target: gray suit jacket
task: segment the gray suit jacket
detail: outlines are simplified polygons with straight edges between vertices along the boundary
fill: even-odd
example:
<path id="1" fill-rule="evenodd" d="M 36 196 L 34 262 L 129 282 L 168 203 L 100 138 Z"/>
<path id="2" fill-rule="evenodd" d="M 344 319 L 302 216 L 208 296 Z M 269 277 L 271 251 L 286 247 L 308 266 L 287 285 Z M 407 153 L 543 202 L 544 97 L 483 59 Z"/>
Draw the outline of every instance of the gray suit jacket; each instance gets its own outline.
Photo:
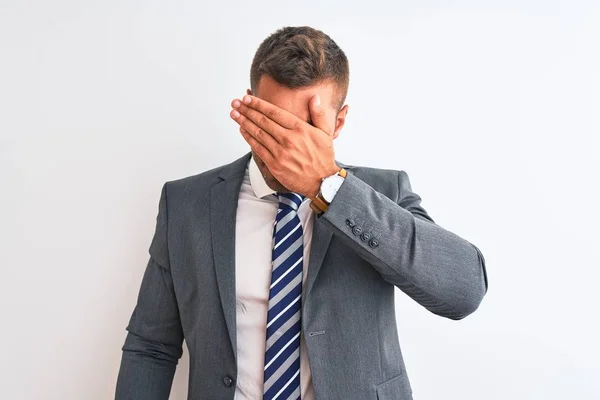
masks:
<path id="1" fill-rule="evenodd" d="M 398 339 L 395 315 L 394 288 L 398 288 L 431 312 L 458 321 L 476 310 L 488 289 L 484 257 L 475 245 L 436 224 L 420 204 L 421 198 L 413 192 L 406 172 L 347 165 L 336 160 L 337 165 L 348 170 L 348 175 L 327 211 L 315 219 L 307 277 L 303 294 L 302 327 L 306 343 L 315 393 L 317 400 L 413 399 Z M 194 176 L 164 183 L 160 199 L 155 233 L 149 248 L 150 255 L 135 308 L 128 325 L 116 390 L 116 399 L 154 400 L 168 399 L 176 366 L 182 354 L 182 342 L 185 338 L 190 355 L 188 399 L 233 399 L 236 385 L 236 365 L 235 220 L 239 190 L 251 152 L 235 161 Z"/>

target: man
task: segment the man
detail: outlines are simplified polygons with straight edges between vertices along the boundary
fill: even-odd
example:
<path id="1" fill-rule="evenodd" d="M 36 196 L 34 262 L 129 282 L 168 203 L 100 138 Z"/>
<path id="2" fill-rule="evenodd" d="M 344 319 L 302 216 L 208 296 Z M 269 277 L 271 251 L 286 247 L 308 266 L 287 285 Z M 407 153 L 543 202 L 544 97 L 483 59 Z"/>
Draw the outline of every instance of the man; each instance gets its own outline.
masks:
<path id="1" fill-rule="evenodd" d="M 258 48 L 251 66 L 251 88 L 242 99 L 233 99 L 231 115 L 252 150 L 231 163 L 193 176 L 165 183 L 162 189 L 155 233 L 149 249 L 150 257 L 133 314 L 129 323 L 116 390 L 116 399 L 167 399 L 185 338 L 190 355 L 189 399 L 412 399 L 412 392 L 399 345 L 395 317 L 394 290 L 396 286 L 432 313 L 458 321 L 477 309 L 487 289 L 485 261 L 478 247 L 437 225 L 420 204 L 421 198 L 412 191 L 407 172 L 348 165 L 334 159 L 333 142 L 343 127 L 348 110 L 345 100 L 349 77 L 348 62 L 342 50 L 323 32 L 307 27 L 286 27 L 269 36 Z"/>

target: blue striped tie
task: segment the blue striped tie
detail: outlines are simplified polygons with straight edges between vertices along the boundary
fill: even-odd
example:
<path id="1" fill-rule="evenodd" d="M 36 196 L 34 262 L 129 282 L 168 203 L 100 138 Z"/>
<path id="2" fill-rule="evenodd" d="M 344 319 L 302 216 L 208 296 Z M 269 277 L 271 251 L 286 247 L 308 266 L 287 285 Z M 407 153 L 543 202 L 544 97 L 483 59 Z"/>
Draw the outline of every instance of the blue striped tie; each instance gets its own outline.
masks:
<path id="1" fill-rule="evenodd" d="M 267 318 L 265 362 L 264 367 L 264 399 L 300 400 L 300 351 L 302 284 L 303 270 L 303 230 L 297 211 L 305 196 L 295 193 L 278 193 L 279 208 L 274 225 L 274 234 L 272 260 L 272 269 Z"/>

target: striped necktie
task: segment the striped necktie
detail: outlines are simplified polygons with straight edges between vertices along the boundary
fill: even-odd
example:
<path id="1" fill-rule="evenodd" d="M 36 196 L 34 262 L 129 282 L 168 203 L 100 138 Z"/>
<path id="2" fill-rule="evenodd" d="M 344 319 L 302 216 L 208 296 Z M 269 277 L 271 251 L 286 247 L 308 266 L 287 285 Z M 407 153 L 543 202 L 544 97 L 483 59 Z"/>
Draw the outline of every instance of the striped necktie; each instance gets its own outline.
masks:
<path id="1" fill-rule="evenodd" d="M 269 399 L 296 400 L 300 399 L 300 348 L 303 263 L 303 229 L 297 211 L 305 196 L 295 193 L 278 193 L 279 207 L 274 226 L 274 233 L 272 259 L 272 269 L 267 318 L 265 363 L 264 368 L 264 378 L 263 399 Z"/>

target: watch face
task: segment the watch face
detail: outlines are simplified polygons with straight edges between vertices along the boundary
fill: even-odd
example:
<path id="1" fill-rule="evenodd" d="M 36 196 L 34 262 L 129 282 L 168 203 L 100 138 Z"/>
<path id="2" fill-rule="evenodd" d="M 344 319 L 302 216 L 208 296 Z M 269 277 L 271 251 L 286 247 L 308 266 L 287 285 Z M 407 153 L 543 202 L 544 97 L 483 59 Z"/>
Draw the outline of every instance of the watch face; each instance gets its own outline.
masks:
<path id="1" fill-rule="evenodd" d="M 339 188 L 344 181 L 344 178 L 338 175 L 334 175 L 325 179 L 322 183 L 321 188 L 321 192 L 324 199 L 329 203 L 332 201 Z"/>

